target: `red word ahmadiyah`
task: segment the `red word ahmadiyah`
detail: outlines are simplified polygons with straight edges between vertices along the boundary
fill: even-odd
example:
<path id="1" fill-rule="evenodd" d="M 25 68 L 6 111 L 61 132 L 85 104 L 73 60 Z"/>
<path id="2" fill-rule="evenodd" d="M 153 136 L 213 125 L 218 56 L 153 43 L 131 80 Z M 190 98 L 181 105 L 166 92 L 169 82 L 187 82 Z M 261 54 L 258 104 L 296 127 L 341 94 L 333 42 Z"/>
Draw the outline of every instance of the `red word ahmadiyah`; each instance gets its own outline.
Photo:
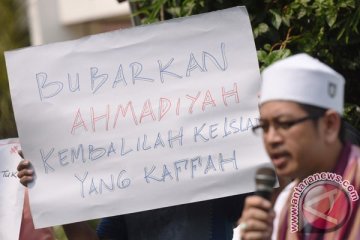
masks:
<path id="1" fill-rule="evenodd" d="M 102 130 L 108 131 L 117 128 L 121 119 L 125 119 L 131 122 L 136 126 L 149 121 L 161 121 L 168 115 L 172 114 L 179 117 L 182 114 L 191 114 L 195 111 L 204 112 L 208 109 L 222 105 L 226 107 L 231 103 L 239 103 L 238 85 L 235 82 L 232 89 L 226 89 L 222 86 L 220 91 L 216 93 L 213 93 L 208 90 L 204 92 L 199 91 L 194 94 L 188 94 L 173 100 L 165 97 L 160 97 L 158 101 L 152 101 L 148 99 L 144 101 L 142 108 L 136 109 L 132 101 L 129 101 L 125 104 L 119 104 L 115 106 L 106 105 L 101 111 L 92 107 L 89 109 L 82 109 L 78 108 L 74 115 L 74 120 L 71 129 L 71 134 L 75 134 L 82 131 L 89 131 L 96 132 L 98 124 L 101 124 Z"/>

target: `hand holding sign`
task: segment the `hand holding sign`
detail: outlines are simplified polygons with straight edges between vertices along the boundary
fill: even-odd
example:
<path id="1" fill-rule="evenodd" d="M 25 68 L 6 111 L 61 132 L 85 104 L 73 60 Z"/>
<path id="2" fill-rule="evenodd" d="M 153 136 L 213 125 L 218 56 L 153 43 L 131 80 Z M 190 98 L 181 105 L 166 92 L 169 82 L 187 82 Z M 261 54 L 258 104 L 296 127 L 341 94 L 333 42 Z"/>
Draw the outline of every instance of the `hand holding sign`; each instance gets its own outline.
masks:
<path id="1" fill-rule="evenodd" d="M 18 170 L 17 176 L 20 180 L 20 183 L 25 186 L 26 186 L 31 182 L 34 180 L 35 174 L 32 166 L 31 165 L 30 161 L 26 160 L 22 159 L 17 167 L 17 172 Z"/>

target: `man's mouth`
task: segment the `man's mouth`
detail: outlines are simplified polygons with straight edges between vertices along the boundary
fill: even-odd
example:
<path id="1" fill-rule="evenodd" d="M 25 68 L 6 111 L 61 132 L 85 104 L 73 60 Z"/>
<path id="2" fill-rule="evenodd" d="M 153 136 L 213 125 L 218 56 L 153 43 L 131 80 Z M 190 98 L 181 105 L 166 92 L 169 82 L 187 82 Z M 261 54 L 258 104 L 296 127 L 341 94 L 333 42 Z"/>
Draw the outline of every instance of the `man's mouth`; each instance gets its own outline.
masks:
<path id="1" fill-rule="evenodd" d="M 276 168 L 283 168 L 286 164 L 290 156 L 290 154 L 286 152 L 278 152 L 276 153 L 271 153 L 270 156 L 271 160 L 273 164 Z"/>

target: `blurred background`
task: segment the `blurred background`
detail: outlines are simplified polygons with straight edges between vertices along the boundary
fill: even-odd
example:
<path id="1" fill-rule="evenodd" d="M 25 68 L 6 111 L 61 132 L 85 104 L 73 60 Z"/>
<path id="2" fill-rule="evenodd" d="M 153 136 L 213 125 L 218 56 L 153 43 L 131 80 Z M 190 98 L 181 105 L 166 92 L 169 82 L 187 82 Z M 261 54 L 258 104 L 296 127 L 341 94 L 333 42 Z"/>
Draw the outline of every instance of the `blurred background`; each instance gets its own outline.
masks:
<path id="1" fill-rule="evenodd" d="M 245 0 L 241 1 L 225 0 L 134 0 L 127 1 L 115 0 L 0 0 L 0 47 L 1 51 L 0 60 L 0 139 L 17 137 L 16 125 L 14 119 L 3 52 L 24 47 L 74 39 L 93 34 L 150 23 L 242 5 L 246 6 L 249 13 L 259 60 L 260 70 L 278 60 L 299 52 L 306 52 L 331 66 L 346 78 L 346 94 L 345 99 L 346 105 L 344 117 L 353 127 L 354 132 L 360 130 L 360 37 L 359 29 L 360 24 L 360 0 L 286 0 L 282 1 L 272 0 Z M 60 227 L 56 227 L 59 239 L 65 239 Z M 91 223 L 96 226 L 96 220 Z"/>

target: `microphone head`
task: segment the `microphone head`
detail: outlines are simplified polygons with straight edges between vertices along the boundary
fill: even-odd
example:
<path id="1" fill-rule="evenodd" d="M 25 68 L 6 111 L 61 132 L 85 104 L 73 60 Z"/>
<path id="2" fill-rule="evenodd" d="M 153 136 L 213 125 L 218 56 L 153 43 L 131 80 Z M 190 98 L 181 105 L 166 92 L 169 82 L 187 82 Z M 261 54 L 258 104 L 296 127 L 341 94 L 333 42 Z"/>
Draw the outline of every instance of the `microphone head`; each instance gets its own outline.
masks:
<path id="1" fill-rule="evenodd" d="M 255 180 L 256 184 L 256 192 L 255 194 L 267 199 L 270 200 L 276 180 L 276 176 L 275 172 L 272 168 L 266 167 L 261 167 L 263 168 L 259 168 L 256 172 Z"/>

